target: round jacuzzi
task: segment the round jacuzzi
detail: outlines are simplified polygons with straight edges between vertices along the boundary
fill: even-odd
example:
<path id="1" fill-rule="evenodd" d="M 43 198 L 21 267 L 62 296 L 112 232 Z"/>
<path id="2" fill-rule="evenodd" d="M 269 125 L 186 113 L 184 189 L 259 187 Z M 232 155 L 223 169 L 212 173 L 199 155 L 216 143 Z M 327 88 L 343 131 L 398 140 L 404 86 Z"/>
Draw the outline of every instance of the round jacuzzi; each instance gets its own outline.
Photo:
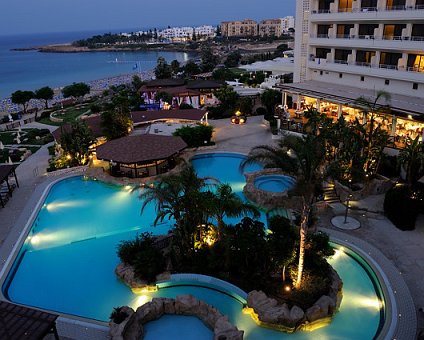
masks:
<path id="1" fill-rule="evenodd" d="M 282 175 L 261 175 L 256 178 L 254 182 L 255 187 L 262 190 L 272 192 L 283 192 L 293 188 L 295 182 L 293 178 L 288 176 Z"/>

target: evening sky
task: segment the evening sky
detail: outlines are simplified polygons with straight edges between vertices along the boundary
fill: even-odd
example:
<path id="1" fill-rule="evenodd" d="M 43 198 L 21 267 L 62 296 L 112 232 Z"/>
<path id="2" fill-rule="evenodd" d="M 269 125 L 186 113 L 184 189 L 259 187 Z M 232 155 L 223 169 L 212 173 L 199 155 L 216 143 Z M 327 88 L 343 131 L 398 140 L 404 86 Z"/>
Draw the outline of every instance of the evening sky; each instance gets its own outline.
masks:
<path id="1" fill-rule="evenodd" d="M 249 18 L 257 20 L 282 17 L 295 14 L 295 0 L 149 0 L 30 0 L 13 0 L 2 3 L 0 26 L 0 35 L 9 35 L 25 33 L 58 32 L 95 30 L 114 31 L 126 28 L 136 29 L 172 26 L 209 24 L 215 25 L 222 21 Z"/>

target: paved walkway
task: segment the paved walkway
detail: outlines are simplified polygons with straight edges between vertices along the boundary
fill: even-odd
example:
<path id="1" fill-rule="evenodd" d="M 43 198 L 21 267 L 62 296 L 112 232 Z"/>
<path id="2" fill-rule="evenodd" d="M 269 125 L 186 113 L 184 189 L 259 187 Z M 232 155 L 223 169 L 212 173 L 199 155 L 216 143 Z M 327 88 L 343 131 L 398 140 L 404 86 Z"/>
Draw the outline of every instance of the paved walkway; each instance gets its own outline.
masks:
<path id="1" fill-rule="evenodd" d="M 357 219 L 362 226 L 356 230 L 338 231 L 358 238 L 368 242 L 382 252 L 400 271 L 411 292 L 416 310 L 424 305 L 424 281 L 422 277 L 424 273 L 424 216 L 419 217 L 416 230 L 412 231 L 401 231 L 396 228 L 382 215 L 374 211 L 381 211 L 382 196 L 375 196 L 360 202 L 356 208 L 366 208 L 368 212 L 361 210 L 350 211 L 349 215 Z M 27 220 L 34 206 L 34 202 L 41 194 L 41 188 L 45 186 L 46 176 L 44 176 L 48 158 L 47 146 L 43 146 L 40 150 L 25 161 L 17 169 L 17 173 L 21 186 L 16 190 L 4 209 L 0 209 L 0 272 L 4 264 L 5 256 L 9 251 L 10 247 L 17 239 L 23 227 L 21 222 Z M 215 137 L 217 144 L 217 150 L 235 152 L 248 153 L 253 145 L 273 143 L 269 130 L 262 122 L 262 117 L 251 117 L 245 125 L 231 125 L 229 119 L 213 121 L 209 122 L 216 128 Z M 333 210 L 329 209 L 319 216 L 319 226 L 336 231 L 331 224 L 331 218 L 336 215 Z M 418 326 L 420 330 L 424 330 L 424 314 L 418 311 Z M 35 190 L 35 197 L 31 197 Z M 5 240 L 8 235 L 7 244 Z"/>

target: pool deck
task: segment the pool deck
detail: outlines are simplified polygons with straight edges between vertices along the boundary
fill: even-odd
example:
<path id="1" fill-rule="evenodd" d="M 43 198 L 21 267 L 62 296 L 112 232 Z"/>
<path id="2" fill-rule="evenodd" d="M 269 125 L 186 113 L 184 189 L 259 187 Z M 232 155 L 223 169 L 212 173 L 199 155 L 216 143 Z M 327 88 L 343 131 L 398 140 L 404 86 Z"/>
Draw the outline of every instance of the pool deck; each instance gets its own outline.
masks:
<path id="1" fill-rule="evenodd" d="M 337 239 L 344 240 L 360 248 L 366 253 L 371 253 L 372 258 L 376 261 L 390 280 L 392 291 L 397 291 L 394 295 L 398 303 L 398 318 L 399 322 L 394 338 L 399 339 L 414 339 L 413 332 L 418 325 L 418 332 L 424 333 L 424 313 L 417 310 L 424 307 L 424 282 L 422 278 L 424 273 L 424 216 L 419 216 L 415 231 L 401 231 L 394 227 L 392 223 L 381 214 L 383 195 L 369 197 L 364 201 L 355 202 L 357 210 L 350 211 L 348 215 L 357 219 L 361 225 L 360 229 L 352 230 L 339 230 L 331 225 L 331 219 L 335 216 L 343 214 L 344 209 L 340 209 L 337 205 L 320 213 L 318 224 L 319 228 L 323 228 Z M 0 210 L 0 274 L 4 269 L 7 259 L 20 237 L 38 202 L 47 186 L 60 177 L 47 177 L 45 172 L 48 162 L 47 146 L 43 146 L 40 150 L 18 166 L 17 173 L 20 187 L 15 190 L 12 197 L 4 208 Z M 275 143 L 268 129 L 262 122 L 262 117 L 249 117 L 247 124 L 243 125 L 231 125 L 229 119 L 210 121 L 211 125 L 215 126 L 216 151 L 248 153 L 252 146 Z M 80 332 L 86 332 L 86 326 L 82 323 L 76 322 L 72 324 L 66 324 L 58 327 L 59 334 L 70 334 L 68 330 L 73 329 Z M 97 326 L 91 339 L 100 339 L 105 338 L 105 329 L 101 326 Z"/>

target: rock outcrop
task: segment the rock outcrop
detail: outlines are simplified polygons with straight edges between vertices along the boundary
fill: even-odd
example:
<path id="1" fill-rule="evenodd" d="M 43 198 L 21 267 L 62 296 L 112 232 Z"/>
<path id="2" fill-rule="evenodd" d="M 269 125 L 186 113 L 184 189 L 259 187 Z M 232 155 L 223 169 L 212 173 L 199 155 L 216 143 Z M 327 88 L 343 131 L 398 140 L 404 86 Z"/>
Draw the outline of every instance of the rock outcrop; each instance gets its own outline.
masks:
<path id="1" fill-rule="evenodd" d="M 309 308 L 305 311 L 299 307 L 295 305 L 290 309 L 287 304 L 280 304 L 274 299 L 268 297 L 263 291 L 252 291 L 248 294 L 247 303 L 249 308 L 252 308 L 257 315 L 257 318 L 262 325 L 271 328 L 282 330 L 289 332 L 293 332 L 299 329 L 307 328 L 309 324 L 319 322 L 323 320 L 327 320 L 335 314 L 340 306 L 342 295 L 342 282 L 336 271 L 331 268 L 331 282 L 329 293 L 321 297 Z"/>
<path id="2" fill-rule="evenodd" d="M 227 317 L 223 315 L 216 309 L 191 295 L 178 295 L 176 299 L 166 298 L 153 298 L 153 300 L 139 307 L 135 312 L 130 307 L 123 307 L 129 317 L 119 324 L 110 321 L 110 340 L 137 340 L 142 339 L 144 334 L 143 325 L 151 321 L 159 319 L 162 315 L 167 314 L 194 316 L 198 317 L 205 325 L 213 331 L 215 340 L 242 340 L 244 332 L 239 330 L 229 322 Z"/>

